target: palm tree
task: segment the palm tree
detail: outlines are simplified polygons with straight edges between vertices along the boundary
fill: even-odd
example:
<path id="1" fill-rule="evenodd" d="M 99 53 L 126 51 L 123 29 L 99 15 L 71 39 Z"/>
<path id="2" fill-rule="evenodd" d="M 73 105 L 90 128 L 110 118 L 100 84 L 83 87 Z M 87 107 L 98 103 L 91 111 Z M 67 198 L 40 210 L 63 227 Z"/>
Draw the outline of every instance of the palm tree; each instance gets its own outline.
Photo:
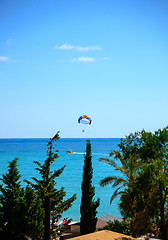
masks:
<path id="1" fill-rule="evenodd" d="M 100 161 L 104 162 L 114 167 L 116 171 L 120 171 L 120 175 L 114 174 L 111 176 L 106 177 L 100 181 L 100 185 L 104 186 L 111 183 L 113 187 L 117 187 L 112 196 L 110 203 L 112 203 L 113 199 L 120 193 L 120 204 L 119 204 L 122 215 L 131 219 L 132 234 L 137 233 L 143 225 L 143 230 L 147 227 L 147 223 L 151 224 L 151 220 L 155 220 L 160 226 L 161 239 L 167 239 L 167 230 L 168 222 L 165 214 L 167 210 L 168 188 L 167 180 L 168 172 L 168 126 L 162 130 L 160 129 L 154 133 L 142 131 L 131 134 L 118 144 L 118 149 L 111 152 L 109 155 L 115 157 L 112 159 L 107 159 L 101 158 Z M 120 160 L 121 165 L 118 165 L 115 160 Z"/>
<path id="2" fill-rule="evenodd" d="M 110 204 L 111 204 L 115 197 L 123 192 L 122 189 L 125 188 L 131 189 L 136 180 L 138 165 L 135 161 L 135 160 L 131 158 L 127 159 L 123 158 L 120 158 L 121 164 L 122 165 L 118 165 L 114 160 L 107 158 L 100 158 L 100 161 L 108 164 L 115 168 L 115 171 L 119 171 L 121 174 L 121 176 L 120 177 L 115 175 L 105 177 L 105 178 L 100 181 L 100 186 L 104 187 L 105 186 L 109 184 L 112 184 L 112 187 L 117 188 L 112 195 L 111 199 L 110 200 Z"/>
<path id="3" fill-rule="evenodd" d="M 138 174 L 140 162 L 138 146 L 139 144 L 139 140 L 137 137 L 137 133 L 133 134 L 135 135 L 131 134 L 124 140 L 122 138 L 120 144 L 116 145 L 120 148 L 118 150 L 114 150 L 110 152 L 110 157 L 114 156 L 114 159 L 106 158 L 100 158 L 99 161 L 104 162 L 108 164 L 113 167 L 114 167 L 115 171 L 119 171 L 121 173 L 119 174 L 115 174 L 111 176 L 108 176 L 103 179 L 98 183 L 103 187 L 109 184 L 112 184 L 112 187 L 116 188 L 114 191 L 110 200 L 110 205 L 114 199 L 117 195 L 120 195 L 120 199 L 122 204 L 120 204 L 120 208 L 122 215 L 126 216 L 131 218 L 132 232 L 133 236 L 137 235 L 133 232 L 133 220 L 135 216 L 134 201 L 135 203 L 135 189 L 134 187 L 136 182 L 136 178 Z M 120 160 L 120 165 L 117 164 L 115 160 Z M 125 206 L 127 206 L 126 208 L 125 210 Z"/>

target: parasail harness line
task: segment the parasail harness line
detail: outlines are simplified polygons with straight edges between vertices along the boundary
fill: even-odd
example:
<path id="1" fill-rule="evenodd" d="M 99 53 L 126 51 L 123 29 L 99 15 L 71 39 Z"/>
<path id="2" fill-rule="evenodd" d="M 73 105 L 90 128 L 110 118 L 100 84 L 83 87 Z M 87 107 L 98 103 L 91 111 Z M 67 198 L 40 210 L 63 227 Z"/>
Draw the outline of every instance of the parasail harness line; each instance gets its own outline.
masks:
<path id="1" fill-rule="evenodd" d="M 81 115 L 78 119 L 78 123 L 80 124 L 84 124 L 91 125 L 92 120 L 91 119 L 88 115 Z M 84 128 L 82 131 L 83 132 L 85 132 Z"/>

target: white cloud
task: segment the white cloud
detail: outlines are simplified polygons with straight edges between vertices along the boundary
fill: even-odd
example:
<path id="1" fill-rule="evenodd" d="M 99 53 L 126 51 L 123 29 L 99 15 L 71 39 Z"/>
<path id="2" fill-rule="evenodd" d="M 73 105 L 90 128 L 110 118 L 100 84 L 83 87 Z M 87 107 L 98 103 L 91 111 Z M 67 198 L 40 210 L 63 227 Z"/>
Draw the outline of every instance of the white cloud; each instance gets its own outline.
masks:
<path id="1" fill-rule="evenodd" d="M 9 61 L 12 62 L 10 61 L 14 62 L 17 60 L 15 60 L 5 56 L 0 56 L 0 61 L 9 62 Z"/>
<path id="2" fill-rule="evenodd" d="M 91 47 L 85 46 L 87 47 L 79 46 L 74 46 L 67 43 L 64 44 L 60 46 L 57 45 L 53 48 L 60 50 L 69 50 L 84 51 L 99 50 L 101 50 L 101 47 L 99 46 L 89 46 Z"/>
<path id="3" fill-rule="evenodd" d="M 108 57 L 104 57 L 96 59 L 91 57 L 81 57 L 77 58 L 71 59 L 71 62 L 93 62 L 98 60 L 105 61 L 109 60 L 109 58 Z"/>
<path id="4" fill-rule="evenodd" d="M 55 48 L 55 49 L 64 50 L 71 50 L 75 48 L 76 47 L 69 44 L 66 43 L 60 46 L 56 45 Z"/>
<path id="5" fill-rule="evenodd" d="M 75 58 L 70 61 L 75 62 L 93 62 L 96 60 L 94 58 L 88 57 L 80 57 L 78 58 L 77 59 Z"/>
<path id="6" fill-rule="evenodd" d="M 4 56 L 0 56 L 0 61 L 10 61 L 10 58 Z"/>

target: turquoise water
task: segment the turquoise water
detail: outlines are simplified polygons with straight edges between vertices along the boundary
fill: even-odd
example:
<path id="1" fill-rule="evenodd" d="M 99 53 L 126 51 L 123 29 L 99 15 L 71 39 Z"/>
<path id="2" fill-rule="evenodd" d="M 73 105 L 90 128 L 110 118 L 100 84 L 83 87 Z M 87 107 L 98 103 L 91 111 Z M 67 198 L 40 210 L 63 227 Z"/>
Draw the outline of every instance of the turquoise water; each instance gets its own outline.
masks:
<path id="1" fill-rule="evenodd" d="M 57 141 L 57 146 L 59 158 L 55 162 L 52 167 L 52 170 L 57 169 L 65 165 L 67 166 L 64 171 L 57 180 L 58 186 L 57 184 L 58 189 L 63 186 L 67 194 L 66 197 L 71 197 L 75 193 L 77 194 L 77 198 L 70 209 L 62 215 L 65 217 L 71 218 L 75 221 L 79 221 L 80 217 L 81 185 L 82 179 L 83 168 L 84 160 L 84 154 L 86 147 L 86 139 L 68 138 L 63 138 Z M 33 177 L 39 178 L 38 172 L 35 170 L 36 164 L 33 163 L 33 161 L 38 161 L 43 163 L 46 158 L 47 147 L 47 143 L 48 139 L 0 139 L 0 175 L 7 172 L 8 161 L 10 161 L 17 157 L 19 158 L 18 165 L 19 170 L 22 176 L 22 180 L 25 179 L 31 180 L 32 176 Z M 95 139 L 90 139 L 92 147 L 93 180 L 93 184 L 95 187 L 95 199 L 100 198 L 100 205 L 97 210 L 98 212 L 97 216 L 108 214 L 110 214 L 121 217 L 120 212 L 118 206 L 119 198 L 115 199 L 115 200 L 110 206 L 110 199 L 112 194 L 114 190 L 110 185 L 103 188 L 99 186 L 99 181 L 106 176 L 113 175 L 114 171 L 113 167 L 99 161 L 99 157 L 108 157 L 111 150 L 116 149 L 116 145 L 121 140 L 117 138 L 109 138 L 101 139 L 93 138 Z M 73 150 L 75 154 L 68 154 L 65 150 Z"/>

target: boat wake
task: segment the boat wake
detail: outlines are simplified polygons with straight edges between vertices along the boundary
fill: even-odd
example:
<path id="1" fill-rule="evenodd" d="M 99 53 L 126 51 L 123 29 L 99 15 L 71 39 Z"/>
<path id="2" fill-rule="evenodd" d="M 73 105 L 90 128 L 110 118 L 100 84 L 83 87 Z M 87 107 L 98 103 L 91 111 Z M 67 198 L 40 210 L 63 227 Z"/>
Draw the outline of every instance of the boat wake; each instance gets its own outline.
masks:
<path id="1" fill-rule="evenodd" d="M 92 155 L 94 155 L 101 156 L 99 155 L 104 156 L 109 156 L 109 154 L 96 153 L 92 153 Z M 87 153 L 84 152 L 73 152 L 73 154 L 83 155 Z"/>
<path id="2" fill-rule="evenodd" d="M 75 152 L 72 154 L 76 154 L 83 155 L 86 153 L 84 152 Z"/>

